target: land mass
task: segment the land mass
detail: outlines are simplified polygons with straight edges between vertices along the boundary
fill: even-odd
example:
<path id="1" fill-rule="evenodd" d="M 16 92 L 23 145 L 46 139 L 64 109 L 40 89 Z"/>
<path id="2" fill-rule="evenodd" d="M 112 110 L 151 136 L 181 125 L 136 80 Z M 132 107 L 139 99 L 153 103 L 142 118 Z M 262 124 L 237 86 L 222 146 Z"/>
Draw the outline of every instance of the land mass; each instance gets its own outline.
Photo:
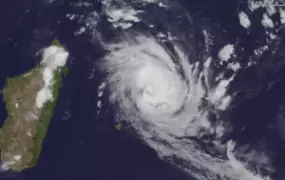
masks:
<path id="1" fill-rule="evenodd" d="M 29 71 L 16 77 L 7 78 L 6 84 L 2 92 L 4 101 L 8 114 L 7 118 L 0 130 L 0 147 L 2 163 L 1 164 L 2 169 L 7 169 L 18 172 L 24 169 L 32 167 L 36 164 L 41 151 L 43 142 L 47 132 L 50 120 L 52 118 L 54 110 L 59 94 L 59 90 L 62 85 L 62 78 L 67 75 L 68 69 L 66 65 L 66 61 L 68 57 L 68 54 L 56 39 L 50 47 L 44 49 L 42 62 Z"/>

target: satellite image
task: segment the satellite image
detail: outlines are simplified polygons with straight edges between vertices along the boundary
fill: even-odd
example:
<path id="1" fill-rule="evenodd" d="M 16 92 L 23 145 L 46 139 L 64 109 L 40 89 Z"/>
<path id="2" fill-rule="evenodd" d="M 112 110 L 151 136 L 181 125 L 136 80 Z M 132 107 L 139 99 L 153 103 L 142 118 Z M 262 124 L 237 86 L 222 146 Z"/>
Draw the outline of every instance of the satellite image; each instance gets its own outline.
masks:
<path id="1" fill-rule="evenodd" d="M 68 0 L 11 0 L 0 2 L 0 180 L 256 180 L 285 180 L 285 0 Z"/>

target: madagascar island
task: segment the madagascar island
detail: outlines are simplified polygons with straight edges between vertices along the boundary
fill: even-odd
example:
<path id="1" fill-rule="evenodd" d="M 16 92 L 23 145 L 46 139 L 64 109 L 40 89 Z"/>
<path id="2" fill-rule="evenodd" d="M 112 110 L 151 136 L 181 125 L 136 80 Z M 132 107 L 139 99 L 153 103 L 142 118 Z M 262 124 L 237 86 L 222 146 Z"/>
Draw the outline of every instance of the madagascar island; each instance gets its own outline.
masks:
<path id="1" fill-rule="evenodd" d="M 6 106 L 8 116 L 0 130 L 0 149 L 2 162 L 0 167 L 3 169 L 19 172 L 24 169 L 33 167 L 36 164 L 42 149 L 42 145 L 48 129 L 49 123 L 53 115 L 57 100 L 59 96 L 59 91 L 62 86 L 62 80 L 67 75 L 68 71 L 66 64 L 67 59 L 69 55 L 62 45 L 56 40 L 54 40 L 51 46 L 43 49 L 41 62 L 35 67 L 29 71 L 16 77 L 11 77 L 7 78 L 6 83 L 2 91 L 3 99 Z"/>

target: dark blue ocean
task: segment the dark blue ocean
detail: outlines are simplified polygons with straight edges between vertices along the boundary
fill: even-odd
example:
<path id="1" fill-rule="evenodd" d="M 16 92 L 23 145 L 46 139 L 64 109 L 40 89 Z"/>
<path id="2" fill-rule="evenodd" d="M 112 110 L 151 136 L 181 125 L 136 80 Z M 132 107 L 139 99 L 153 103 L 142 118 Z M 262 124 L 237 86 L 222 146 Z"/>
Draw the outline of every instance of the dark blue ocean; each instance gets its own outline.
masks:
<path id="1" fill-rule="evenodd" d="M 33 68 L 36 64 L 40 62 L 40 55 L 36 56 L 36 53 L 42 48 L 48 46 L 53 39 L 57 38 L 67 49 L 70 53 L 68 65 L 70 72 L 68 76 L 64 80 L 54 115 L 51 121 L 47 135 L 43 145 L 43 149 L 37 165 L 32 169 L 27 169 L 20 173 L 5 172 L 0 174 L 0 180 L 121 180 L 141 180 L 147 179 L 164 180 L 190 179 L 178 170 L 167 164 L 159 160 L 155 152 L 141 143 L 141 142 L 123 132 L 116 131 L 114 127 L 112 113 L 103 112 L 101 117 L 96 117 L 96 87 L 101 83 L 100 74 L 95 74 L 95 79 L 88 79 L 94 66 L 94 61 L 103 54 L 93 46 L 85 36 L 75 37 L 73 34 L 76 25 L 69 22 L 56 23 L 65 17 L 66 12 L 71 12 L 66 2 L 60 3 L 50 7 L 45 4 L 38 1 L 29 2 L 25 1 L 2 1 L 0 4 L 0 54 L 1 58 L 0 63 L 0 90 L 4 86 L 6 78 L 16 76 Z M 7 115 L 7 113 L 1 97 L 0 118 L 1 127 Z M 66 115 L 65 111 L 69 111 L 71 115 Z M 29 12 L 25 11 L 29 8 Z"/>
<path id="2" fill-rule="evenodd" d="M 58 39 L 70 53 L 70 57 L 68 61 L 69 73 L 64 80 L 53 118 L 51 120 L 48 132 L 43 145 L 43 149 L 37 165 L 31 169 L 27 169 L 20 173 L 5 172 L 0 174 L 0 180 L 147 180 L 195 180 L 177 168 L 160 160 L 155 151 L 145 145 L 129 132 L 117 131 L 114 127 L 114 119 L 111 107 L 97 116 L 95 108 L 97 101 L 96 96 L 97 88 L 102 81 L 103 75 L 95 71 L 92 79 L 89 78 L 92 73 L 98 59 L 104 55 L 104 51 L 86 35 L 74 36 L 74 32 L 78 27 L 76 23 L 69 21 L 65 18 L 66 14 L 77 11 L 69 6 L 69 2 L 61 0 L 49 5 L 39 0 L 11 0 L 0 2 L 0 90 L 4 86 L 6 78 L 16 76 L 27 71 L 41 61 L 41 55 L 36 55 L 41 48 L 48 46 L 53 39 Z M 264 117 L 275 118 L 277 106 L 281 103 L 280 98 L 285 88 L 283 84 L 277 84 L 270 93 L 263 90 L 253 99 L 242 100 L 247 91 L 240 90 L 240 99 L 236 99 L 236 103 L 242 106 L 232 110 L 233 120 L 236 124 L 232 138 L 241 143 L 255 143 L 261 138 L 268 142 L 276 153 L 272 156 L 278 160 L 284 149 L 276 135 L 266 128 L 271 123 L 266 121 Z M 210 23 L 220 24 L 224 36 L 229 41 L 239 38 L 240 42 L 247 49 L 243 53 L 242 63 L 247 58 L 249 53 L 259 44 L 255 41 L 263 32 L 262 26 L 253 28 L 250 36 L 244 32 L 238 23 L 236 13 L 239 7 L 246 6 L 245 2 L 225 0 L 214 1 L 191 1 L 183 0 L 182 2 L 196 18 L 208 18 Z M 240 87 L 241 83 L 250 80 L 243 88 L 253 89 L 258 86 L 265 87 L 268 82 L 275 79 L 285 83 L 283 70 L 265 69 L 261 68 L 248 72 L 243 72 L 236 84 L 232 88 Z M 0 96 L 0 127 L 7 116 L 7 112 Z M 267 75 L 255 76 L 252 72 L 266 71 Z M 94 4 L 94 9 L 101 10 L 99 1 Z M 258 77 L 264 78 L 264 82 L 257 82 Z M 283 167 L 283 162 L 276 161 L 279 166 Z M 246 131 L 239 130 L 246 125 Z M 282 174 L 277 173 L 276 177 Z"/>

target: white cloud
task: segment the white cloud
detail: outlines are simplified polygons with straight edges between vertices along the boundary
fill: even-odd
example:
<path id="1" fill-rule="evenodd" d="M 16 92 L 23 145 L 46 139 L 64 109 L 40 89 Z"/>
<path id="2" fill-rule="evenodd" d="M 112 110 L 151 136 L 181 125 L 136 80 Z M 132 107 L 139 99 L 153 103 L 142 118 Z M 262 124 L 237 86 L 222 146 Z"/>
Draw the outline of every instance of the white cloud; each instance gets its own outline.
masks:
<path id="1" fill-rule="evenodd" d="M 228 44 L 226 45 L 219 51 L 218 56 L 221 60 L 226 61 L 229 59 L 230 59 L 231 56 L 234 52 L 234 46 L 232 44 Z"/>
<path id="2" fill-rule="evenodd" d="M 266 27 L 273 28 L 274 26 L 273 22 L 265 12 L 263 15 L 263 18 L 261 22 L 264 27 Z"/>
<path id="3" fill-rule="evenodd" d="M 265 46 L 262 46 L 254 50 L 254 54 L 258 56 L 260 56 L 269 49 L 268 45 L 263 45 Z"/>
<path id="4" fill-rule="evenodd" d="M 139 22 L 140 20 L 137 15 L 142 12 L 137 10 L 136 10 L 129 5 L 125 4 L 120 7 L 114 6 L 111 5 L 111 2 L 107 1 L 104 4 L 104 8 L 106 13 L 108 17 L 108 21 L 112 23 L 115 28 L 120 27 L 124 29 L 127 29 L 131 27 L 133 23 Z"/>
<path id="5" fill-rule="evenodd" d="M 281 24 L 285 24 L 285 10 L 281 8 L 279 8 L 280 18 L 280 20 Z"/>
<path id="6" fill-rule="evenodd" d="M 198 70 L 201 64 L 197 62 L 191 65 L 186 55 L 179 47 L 173 44 L 175 52 L 178 53 L 177 64 L 181 65 L 181 69 L 177 71 L 176 63 L 173 62 L 167 50 L 160 45 L 154 38 L 138 36 L 135 40 L 127 39 L 121 43 L 105 45 L 107 49 L 111 52 L 105 56 L 102 67 L 104 71 L 108 72 L 108 76 L 106 80 L 110 93 L 110 102 L 116 104 L 115 108 L 119 112 L 117 120 L 125 120 L 129 122 L 145 142 L 157 151 L 158 155 L 162 158 L 173 157 L 177 157 L 183 159 L 191 168 L 180 166 L 198 179 L 205 180 L 215 180 L 219 177 L 224 179 L 235 180 L 253 180 L 237 167 L 234 161 L 225 160 L 217 155 L 212 155 L 204 151 L 200 144 L 193 140 L 183 137 L 192 137 L 199 138 L 204 135 L 215 133 L 220 137 L 231 127 L 226 127 L 221 123 L 215 128 L 209 120 L 209 112 L 207 108 L 201 107 L 201 102 L 205 100 L 215 108 L 222 111 L 227 108 L 231 100 L 231 96 L 227 95 L 227 88 L 233 78 L 228 79 L 224 79 L 222 75 L 219 77 L 217 85 L 211 86 L 207 84 L 207 77 L 211 76 L 211 58 L 208 58 L 203 64 L 203 71 Z M 226 155 L 226 147 L 220 144 L 218 140 L 210 150 L 219 151 L 221 156 Z M 222 55 L 226 61 L 233 52 L 233 45 L 227 45 Z M 180 72 L 184 72 L 184 79 L 180 78 Z M 201 81 L 205 75 L 206 81 Z M 162 140 L 165 144 L 161 144 Z"/>
<path id="7" fill-rule="evenodd" d="M 69 54 L 64 48 L 55 46 L 51 46 L 49 47 L 44 49 L 43 52 L 43 59 L 41 63 L 45 64 L 46 66 L 52 70 L 58 69 L 57 68 L 65 65 Z"/>
<path id="8" fill-rule="evenodd" d="M 218 109 L 223 110 L 225 110 L 228 106 L 231 100 L 231 96 L 225 96 L 227 91 L 228 86 L 233 79 L 233 77 L 232 77 L 228 79 L 226 79 L 220 80 L 220 81 L 216 87 L 210 92 L 209 97 L 208 99 L 211 103 L 216 105 Z"/>
<path id="9" fill-rule="evenodd" d="M 254 11 L 258 9 L 259 8 L 261 8 L 254 3 L 256 1 L 252 0 L 248 0 L 247 3 L 248 1 L 248 6 L 251 11 Z"/>
<path id="10" fill-rule="evenodd" d="M 81 28 L 77 31 L 75 33 L 76 36 L 79 35 L 83 34 L 86 30 L 86 27 L 79 27 Z"/>
<path id="11" fill-rule="evenodd" d="M 263 177 L 251 171 L 245 166 L 243 162 L 239 161 L 235 156 L 234 152 L 235 144 L 233 141 L 229 141 L 227 144 L 227 156 L 229 160 L 229 164 L 234 168 L 236 172 L 240 177 L 240 179 L 247 180 L 270 180 L 270 178 L 268 177 Z"/>
<path id="12" fill-rule="evenodd" d="M 18 161 L 23 157 L 21 155 L 14 155 L 14 160 Z"/>
<path id="13" fill-rule="evenodd" d="M 274 15 L 276 12 L 276 10 L 274 6 L 267 6 L 266 8 L 267 12 L 269 15 L 270 16 Z"/>
<path id="14" fill-rule="evenodd" d="M 240 63 L 236 62 L 232 62 L 234 63 L 230 63 L 228 66 L 229 68 L 236 72 L 237 71 L 240 69 Z"/>
<path id="15" fill-rule="evenodd" d="M 38 92 L 36 99 L 36 105 L 38 108 L 42 108 L 44 104 L 45 103 L 53 99 L 52 90 L 54 81 L 53 80 L 54 76 L 54 72 L 56 69 L 65 65 L 68 57 L 68 52 L 66 51 L 61 47 L 54 46 L 50 46 L 50 47 L 44 49 L 43 52 L 43 58 L 41 62 L 45 67 L 43 69 L 42 75 L 44 82 L 43 88 Z"/>
<path id="16" fill-rule="evenodd" d="M 242 26 L 247 29 L 250 27 L 251 23 L 249 19 L 249 18 L 245 12 L 241 12 L 237 15 L 239 15 L 239 21 L 241 25 Z"/>
<path id="17" fill-rule="evenodd" d="M 129 9 L 125 8 L 127 9 L 109 9 L 108 8 L 107 13 L 109 17 L 109 21 L 111 22 L 115 22 L 120 20 L 124 20 L 129 21 L 138 22 L 140 21 L 138 17 L 136 17 L 137 13 L 138 12 L 133 9 Z"/>
<path id="18" fill-rule="evenodd" d="M 36 99 L 36 105 L 38 108 L 42 108 L 45 102 L 47 102 L 47 101 L 52 99 L 52 93 L 50 88 L 44 87 L 38 92 Z"/>
<path id="19" fill-rule="evenodd" d="M 167 7 L 164 3 L 160 2 L 157 4 L 161 7 L 165 7 L 163 8 Z"/>

